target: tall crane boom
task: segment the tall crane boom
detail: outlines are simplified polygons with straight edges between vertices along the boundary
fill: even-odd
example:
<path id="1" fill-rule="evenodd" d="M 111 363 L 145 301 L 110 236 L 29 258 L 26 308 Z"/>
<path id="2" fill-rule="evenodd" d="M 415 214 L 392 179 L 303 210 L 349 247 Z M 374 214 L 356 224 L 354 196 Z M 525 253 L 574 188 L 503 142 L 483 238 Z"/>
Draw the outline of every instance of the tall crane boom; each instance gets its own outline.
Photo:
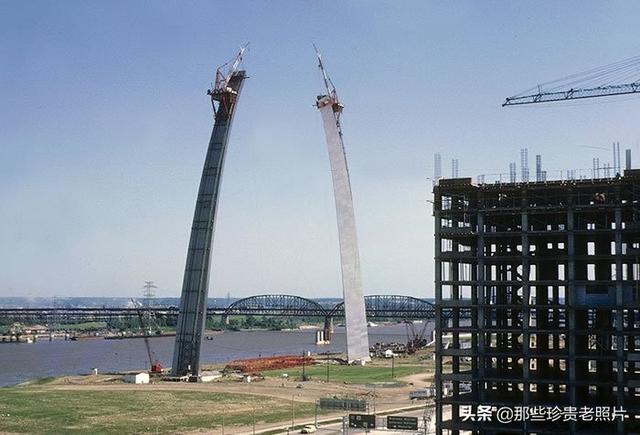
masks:
<path id="1" fill-rule="evenodd" d="M 518 95 L 506 98 L 502 106 L 510 106 L 571 100 L 632 94 L 640 93 L 640 55 L 632 58 L 624 60 L 543 84 L 528 90 Z"/>
<path id="2" fill-rule="evenodd" d="M 140 328 L 142 332 L 151 372 L 152 373 L 162 373 L 162 365 L 156 357 L 154 352 L 151 350 L 151 346 L 149 340 L 149 336 L 151 333 L 152 326 L 150 321 L 144 318 L 152 313 L 145 311 L 142 304 L 132 298 L 130 300 L 132 304 L 136 309 L 139 318 Z"/>
<path id="3" fill-rule="evenodd" d="M 333 84 L 326 71 L 322 58 L 321 54 L 317 47 L 313 44 L 316 54 L 318 61 L 318 67 L 321 73 L 322 77 L 325 87 L 326 91 L 326 95 L 331 97 L 334 107 L 336 113 L 339 114 L 342 112 L 343 107 L 340 103 L 336 88 Z"/>
<path id="4" fill-rule="evenodd" d="M 215 76 L 215 81 L 212 85 L 211 89 L 207 90 L 207 95 L 210 96 L 214 113 L 214 117 L 217 113 L 216 102 L 220 104 L 226 102 L 225 94 L 230 94 L 237 95 L 237 91 L 230 86 L 230 82 L 238 73 L 239 68 L 242 62 L 244 54 L 250 43 L 246 43 L 245 45 L 241 46 L 235 58 L 217 68 Z"/>
<path id="5" fill-rule="evenodd" d="M 528 104 L 560 101 L 599 97 L 631 94 L 640 92 L 640 82 L 618 85 L 602 86 L 584 89 L 570 89 L 566 91 L 546 92 L 540 92 L 531 95 L 508 97 L 501 106 L 508 106 Z"/>

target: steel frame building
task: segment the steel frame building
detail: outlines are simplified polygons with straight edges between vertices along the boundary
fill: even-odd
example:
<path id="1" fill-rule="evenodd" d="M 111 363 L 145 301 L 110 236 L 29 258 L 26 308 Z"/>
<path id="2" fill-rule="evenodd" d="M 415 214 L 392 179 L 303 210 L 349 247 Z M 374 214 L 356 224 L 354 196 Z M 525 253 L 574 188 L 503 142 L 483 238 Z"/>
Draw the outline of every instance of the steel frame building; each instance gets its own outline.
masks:
<path id="1" fill-rule="evenodd" d="M 491 434 L 640 433 L 640 296 L 638 290 L 640 243 L 640 170 L 626 170 L 623 176 L 605 179 L 475 185 L 467 178 L 441 180 L 434 188 L 436 319 L 436 425 L 438 434 Z M 611 406 L 625 409 L 627 417 L 613 421 L 527 421 L 505 424 L 492 420 L 465 419 L 461 411 L 476 413 L 479 405 L 495 407 L 557 407 L 570 410 L 585 407 Z"/>

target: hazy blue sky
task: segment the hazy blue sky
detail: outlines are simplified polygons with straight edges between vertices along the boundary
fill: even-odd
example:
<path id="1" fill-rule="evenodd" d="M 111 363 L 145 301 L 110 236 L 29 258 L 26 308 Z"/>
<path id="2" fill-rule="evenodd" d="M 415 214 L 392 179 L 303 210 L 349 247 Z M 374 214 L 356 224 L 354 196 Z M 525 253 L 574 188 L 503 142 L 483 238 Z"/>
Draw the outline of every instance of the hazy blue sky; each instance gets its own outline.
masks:
<path id="1" fill-rule="evenodd" d="M 640 2 L 590 1 L 459 1 L 455 2 L 399 1 L 286 1 L 184 2 L 102 1 L 4 1 L 0 3 L 0 296 L 140 295 L 143 280 L 156 280 L 162 296 L 179 296 L 196 191 L 212 124 L 212 113 L 206 92 L 217 66 L 232 57 L 241 43 L 252 42 L 244 64 L 249 75 L 237 113 L 225 170 L 214 248 L 212 296 L 281 292 L 312 296 L 338 296 L 341 291 L 336 224 L 329 167 L 321 121 L 313 103 L 321 88 L 311 43 L 321 46 L 328 69 L 346 107 L 343 122 L 354 196 L 366 293 L 433 294 L 433 227 L 429 199 L 433 153 L 441 150 L 447 175 L 452 157 L 460 158 L 460 175 L 508 171 L 508 163 L 519 158 L 519 148 L 529 146 L 530 156 L 542 153 L 546 169 L 589 168 L 594 154 L 610 161 L 610 153 L 580 146 L 609 146 L 614 139 L 635 150 L 635 162 L 640 160 L 640 97 L 576 105 L 502 109 L 503 98 L 539 83 L 640 54 L 637 18 L 640 14 Z"/>

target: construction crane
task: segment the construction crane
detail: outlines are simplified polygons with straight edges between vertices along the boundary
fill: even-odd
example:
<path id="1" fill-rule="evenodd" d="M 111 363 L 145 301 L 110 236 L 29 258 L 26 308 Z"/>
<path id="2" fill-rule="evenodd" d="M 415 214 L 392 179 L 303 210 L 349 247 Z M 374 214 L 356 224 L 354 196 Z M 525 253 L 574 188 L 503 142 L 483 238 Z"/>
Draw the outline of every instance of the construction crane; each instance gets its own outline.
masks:
<path id="1" fill-rule="evenodd" d="M 154 352 L 151 349 L 149 340 L 149 336 L 151 333 L 151 326 L 149 321 L 145 318 L 148 313 L 144 308 L 137 300 L 131 299 L 131 301 L 134 305 L 136 309 L 139 318 L 140 326 L 141 330 L 142 328 L 143 337 L 147 354 L 151 373 L 162 373 L 162 365 L 156 357 Z"/>
<path id="2" fill-rule="evenodd" d="M 246 43 L 245 45 L 241 46 L 236 57 L 217 68 L 214 82 L 212 85 L 211 89 L 207 90 L 207 95 L 211 96 L 212 105 L 215 117 L 217 111 L 215 102 L 222 103 L 227 100 L 223 98 L 223 95 L 231 93 L 232 94 L 237 95 L 237 91 L 229 86 L 231 80 L 236 74 L 242 62 L 244 53 L 250 44 Z"/>
<path id="3" fill-rule="evenodd" d="M 429 322 L 425 321 L 421 330 L 420 333 L 417 333 L 414 323 L 410 320 L 406 320 L 405 325 L 407 336 L 407 353 L 412 354 L 427 344 L 427 340 L 425 339 L 425 335 Z"/>
<path id="4" fill-rule="evenodd" d="M 333 103 L 333 108 L 339 123 L 339 117 L 344 107 L 340 102 L 336 89 L 328 75 L 325 68 L 322 58 L 321 54 L 318 48 L 313 44 L 314 49 L 315 49 L 318 61 L 318 68 L 321 73 L 322 77 L 325 87 L 326 91 L 326 95 L 330 97 Z"/>
<path id="5" fill-rule="evenodd" d="M 507 97 L 502 107 L 529 104 L 564 101 L 599 97 L 614 96 L 640 93 L 640 56 L 630 58 L 542 84 L 511 97 Z"/>

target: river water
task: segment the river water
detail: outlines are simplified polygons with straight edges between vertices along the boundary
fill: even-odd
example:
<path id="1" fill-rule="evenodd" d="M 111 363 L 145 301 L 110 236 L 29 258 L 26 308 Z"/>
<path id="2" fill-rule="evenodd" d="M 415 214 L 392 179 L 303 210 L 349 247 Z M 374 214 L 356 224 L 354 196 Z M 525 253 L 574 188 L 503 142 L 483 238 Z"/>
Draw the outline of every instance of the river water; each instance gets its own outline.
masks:
<path id="1" fill-rule="evenodd" d="M 23 382 L 33 379 L 54 376 L 88 374 L 94 366 L 100 373 L 143 369 L 149 366 L 144 339 L 105 340 L 101 338 L 75 341 L 56 340 L 52 341 L 38 341 L 34 343 L 0 343 L 0 387 Z M 293 331 L 245 331 L 220 333 L 212 336 L 213 340 L 203 340 L 202 361 L 206 363 L 219 363 L 231 360 L 255 357 L 292 354 L 299 355 L 308 350 L 313 353 L 328 352 L 340 352 L 345 350 L 346 340 L 343 328 L 337 327 L 330 345 L 315 345 L 315 330 Z M 374 326 L 369 328 L 369 338 L 371 346 L 377 342 L 407 342 L 406 326 L 401 324 Z M 165 366 L 170 366 L 173 352 L 174 337 L 152 337 L 149 341 L 156 358 Z M 429 324 L 426 337 L 431 337 L 432 324 Z M 422 325 L 416 325 L 416 330 L 422 329 Z"/>

